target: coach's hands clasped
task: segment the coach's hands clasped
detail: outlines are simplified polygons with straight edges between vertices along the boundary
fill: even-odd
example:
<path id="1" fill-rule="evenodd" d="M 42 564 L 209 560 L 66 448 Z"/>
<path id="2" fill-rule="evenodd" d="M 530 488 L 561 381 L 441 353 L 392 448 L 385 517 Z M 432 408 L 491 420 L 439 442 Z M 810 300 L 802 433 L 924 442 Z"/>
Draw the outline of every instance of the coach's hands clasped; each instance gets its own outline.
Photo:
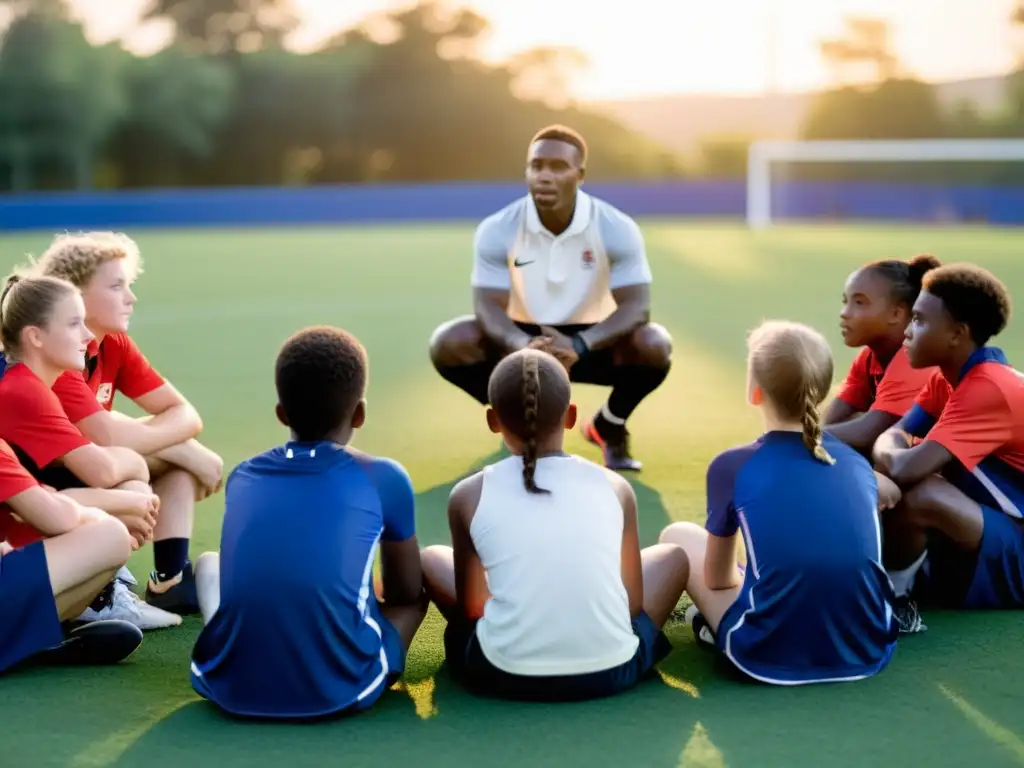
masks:
<path id="1" fill-rule="evenodd" d="M 530 348 L 537 349 L 552 355 L 568 370 L 580 359 L 570 338 L 553 327 L 547 326 L 541 326 L 542 336 L 537 337 L 529 344 Z"/>

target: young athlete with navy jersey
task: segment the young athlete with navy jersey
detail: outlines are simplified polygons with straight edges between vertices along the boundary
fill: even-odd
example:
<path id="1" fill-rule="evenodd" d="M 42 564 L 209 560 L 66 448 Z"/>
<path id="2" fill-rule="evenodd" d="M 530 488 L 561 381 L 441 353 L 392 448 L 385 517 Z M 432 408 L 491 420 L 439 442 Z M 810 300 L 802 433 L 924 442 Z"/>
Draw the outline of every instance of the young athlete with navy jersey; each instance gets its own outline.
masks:
<path id="1" fill-rule="evenodd" d="M 908 261 L 886 260 L 869 263 L 849 276 L 844 289 L 840 325 L 844 341 L 848 347 L 861 347 L 839 391 L 824 413 L 823 420 L 827 431 L 865 455 L 869 454 L 879 436 L 907 412 L 935 369 L 916 369 L 910 365 L 904 345 L 904 335 L 925 274 L 941 265 L 939 261 L 930 255 L 920 255 Z"/>
<path id="2" fill-rule="evenodd" d="M 105 587 L 137 546 L 122 522 L 97 509 L 84 508 L 67 496 L 46 489 L 22 467 L 10 447 L 0 440 L 0 611 L 0 673 L 5 673 L 23 662 L 54 664 L 111 664 L 124 660 L 136 650 L 143 640 L 140 629 L 125 621 L 99 621 L 75 627 L 72 623 Z M 16 549 L 3 539 L 10 525 L 22 521 L 45 533 L 47 538 Z"/>
<path id="3" fill-rule="evenodd" d="M 192 652 L 191 679 L 196 692 L 228 712 L 240 716 L 293 719 L 355 712 L 369 708 L 403 672 L 406 653 L 426 611 L 415 523 L 413 490 L 405 469 L 392 460 L 368 456 L 347 446 L 365 419 L 366 354 L 359 342 L 345 331 L 320 326 L 295 333 L 283 346 L 276 361 L 277 417 L 291 432 L 290 442 L 245 461 L 228 478 L 220 553 L 204 553 L 195 564 L 198 597 L 206 623 Z M 382 595 L 374 596 L 373 568 L 380 550 Z"/>
<path id="4" fill-rule="evenodd" d="M 488 427 L 500 435 L 513 455 L 460 482 L 451 493 L 448 510 L 453 547 L 429 546 L 422 555 L 428 594 L 448 621 L 445 637 L 446 659 L 453 676 L 472 691 L 484 695 L 529 700 L 575 700 L 613 695 L 635 685 L 672 649 L 661 629 L 677 602 L 687 578 L 687 560 L 681 548 L 662 544 L 640 551 L 636 498 L 630 485 L 619 474 L 562 450 L 565 430 L 573 428 L 577 412 L 570 400 L 570 382 L 562 363 L 545 352 L 529 348 L 507 356 L 496 366 L 489 383 Z"/>
<path id="5" fill-rule="evenodd" d="M 141 271 L 141 258 L 137 244 L 122 233 L 96 232 L 78 235 L 59 235 L 36 262 L 35 273 L 67 279 L 81 290 L 86 310 L 86 323 L 95 338 L 88 344 L 86 370 L 69 372 L 58 379 L 53 389 L 70 421 L 88 438 L 99 445 L 123 446 L 147 457 L 153 490 L 160 499 L 160 512 L 153 540 L 154 569 L 146 586 L 146 603 L 178 615 L 198 614 L 193 569 L 188 557 L 196 501 L 220 490 L 224 462 L 194 439 L 203 426 L 195 409 L 145 358 L 127 332 L 136 299 L 131 286 Z M 128 418 L 112 410 L 117 392 L 129 398 L 150 415 L 141 419 Z"/>
<path id="6" fill-rule="evenodd" d="M 880 438 L 874 449 L 877 467 L 903 489 L 902 503 L 885 517 L 886 562 L 898 596 L 901 627 L 908 632 L 924 630 L 916 600 L 961 609 L 1024 608 L 1024 381 L 999 348 L 987 344 L 1008 325 L 1012 305 L 1006 288 L 992 273 L 971 264 L 948 265 L 927 274 L 907 331 L 907 351 L 914 368 L 938 368 L 910 411 Z M 924 439 L 911 447 L 911 437 Z"/>
<path id="7" fill-rule="evenodd" d="M 883 567 L 878 509 L 890 507 L 899 496 L 893 484 L 877 477 L 866 458 L 831 435 L 822 435 L 817 409 L 832 384 L 833 362 L 827 342 L 817 331 L 796 323 L 766 322 L 749 337 L 748 400 L 761 409 L 766 431 L 757 441 L 725 451 L 712 460 L 707 472 L 707 520 L 705 528 L 689 523 L 676 523 L 663 530 L 661 541 L 683 545 L 691 563 L 686 589 L 696 605 L 693 628 L 701 642 L 712 644 L 745 676 L 767 683 L 787 685 L 858 680 L 875 675 L 889 663 L 898 637 L 891 584 Z M 746 567 L 737 564 L 737 535 L 746 547 Z"/>
<path id="8" fill-rule="evenodd" d="M 640 470 L 641 464 L 631 456 L 626 422 L 639 404 L 667 378 L 671 362 L 671 338 L 664 328 L 650 322 L 650 286 L 652 278 L 641 233 L 634 220 L 614 207 L 579 190 L 585 175 L 587 145 L 578 133 L 562 126 L 552 126 L 539 131 L 529 144 L 526 173 L 529 194 L 484 220 L 475 231 L 472 279 L 474 315 L 451 320 L 438 328 L 431 337 L 430 352 L 435 367 L 442 376 L 486 406 L 490 374 L 501 357 L 546 338 L 568 363 L 571 381 L 612 387 L 610 396 L 594 419 L 581 425 L 585 437 L 602 448 L 606 467 L 617 470 Z"/>

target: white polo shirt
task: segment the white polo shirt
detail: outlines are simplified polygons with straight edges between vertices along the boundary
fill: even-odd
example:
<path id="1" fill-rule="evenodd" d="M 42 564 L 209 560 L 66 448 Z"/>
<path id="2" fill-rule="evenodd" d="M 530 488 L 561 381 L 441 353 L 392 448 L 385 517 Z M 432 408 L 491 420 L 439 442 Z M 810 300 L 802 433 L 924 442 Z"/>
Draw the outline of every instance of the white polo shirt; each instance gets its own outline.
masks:
<path id="1" fill-rule="evenodd" d="M 543 325 L 591 324 L 605 320 L 617 308 L 611 290 L 632 285 L 649 284 L 652 279 L 642 235 L 634 220 L 611 205 L 578 191 L 576 209 L 570 226 L 560 235 L 554 235 L 542 225 L 531 197 L 527 195 L 487 218 L 477 228 L 474 240 L 474 259 L 471 280 L 472 287 L 510 291 L 508 314 L 513 321 Z"/>

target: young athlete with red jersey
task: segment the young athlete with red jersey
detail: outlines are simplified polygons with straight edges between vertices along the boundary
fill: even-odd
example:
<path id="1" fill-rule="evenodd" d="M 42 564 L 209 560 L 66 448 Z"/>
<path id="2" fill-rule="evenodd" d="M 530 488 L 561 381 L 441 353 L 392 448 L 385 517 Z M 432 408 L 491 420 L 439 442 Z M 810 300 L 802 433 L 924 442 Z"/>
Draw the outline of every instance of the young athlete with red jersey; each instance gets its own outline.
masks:
<path id="1" fill-rule="evenodd" d="M 136 298 L 130 287 L 140 272 L 139 247 L 127 236 L 117 233 L 90 233 L 57 237 L 36 263 L 37 273 L 66 279 L 82 291 L 88 327 L 95 337 L 88 346 L 85 373 L 69 372 L 58 380 L 53 389 L 70 421 L 88 438 L 101 445 L 127 447 L 146 457 L 161 510 L 154 536 L 154 569 L 146 589 L 147 603 L 180 615 L 198 614 L 193 571 L 188 555 L 196 502 L 221 489 L 223 464 L 219 456 L 194 440 L 203 425 L 194 407 L 151 365 L 127 333 Z M 131 419 L 113 411 L 115 396 L 119 391 L 151 415 L 142 419 Z"/>
<path id="2" fill-rule="evenodd" d="M 69 497 L 44 489 L 21 465 L 11 448 L 0 440 L 0 528 L 16 515 L 50 537 L 15 550 L 0 533 L 0 600 L 5 618 L 0 624 L 0 674 L 24 662 L 96 664 L 115 663 L 129 657 L 142 642 L 142 634 L 136 626 L 123 621 L 101 621 L 74 628 L 62 624 L 77 617 L 109 583 L 116 570 L 126 562 L 134 543 L 123 523 L 99 510 L 82 507 Z"/>
<path id="3" fill-rule="evenodd" d="M 935 369 L 916 369 L 911 366 L 903 345 L 905 331 L 924 276 L 941 264 L 933 256 L 921 255 L 908 261 L 886 260 L 873 262 L 852 273 L 845 284 L 840 324 L 844 341 L 849 347 L 861 347 L 839 391 L 824 413 L 825 430 L 862 453 L 867 454 L 881 434 L 907 412 Z"/>
<path id="4" fill-rule="evenodd" d="M 913 368 L 934 367 L 938 369 L 907 414 L 880 438 L 874 450 L 877 467 L 903 489 L 902 503 L 884 517 L 885 560 L 899 600 L 898 611 L 903 632 L 924 630 L 916 602 L 939 600 L 958 608 L 1024 608 L 1024 377 L 1008 363 L 1003 351 L 987 343 L 1007 326 L 1012 308 L 1007 288 L 989 272 L 971 264 L 944 266 L 927 274 L 907 331 L 907 353 Z M 912 437 L 924 438 L 911 448 Z"/>

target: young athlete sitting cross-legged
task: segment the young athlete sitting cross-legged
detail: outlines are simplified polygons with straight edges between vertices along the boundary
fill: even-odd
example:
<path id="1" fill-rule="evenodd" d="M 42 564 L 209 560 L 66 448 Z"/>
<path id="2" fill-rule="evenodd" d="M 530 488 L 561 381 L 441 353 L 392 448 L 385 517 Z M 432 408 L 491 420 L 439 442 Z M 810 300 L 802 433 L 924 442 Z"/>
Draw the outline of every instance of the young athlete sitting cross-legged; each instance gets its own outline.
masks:
<path id="1" fill-rule="evenodd" d="M 570 401 L 570 382 L 562 363 L 546 352 L 529 348 L 509 355 L 498 364 L 489 381 L 488 427 L 502 438 L 513 455 L 460 482 L 451 493 L 448 510 L 453 547 L 429 546 L 422 555 L 428 594 L 448 621 L 445 637 L 446 660 L 454 677 L 476 694 L 527 700 L 575 700 L 610 696 L 638 684 L 672 649 L 661 630 L 683 591 L 689 567 L 682 548 L 664 543 L 640 551 L 636 497 L 627 480 L 605 468 L 563 451 L 564 433 L 575 425 L 576 408 Z"/>
<path id="2" fill-rule="evenodd" d="M 228 477 L 220 553 L 205 553 L 196 562 L 197 595 L 206 624 L 192 652 L 192 685 L 199 694 L 232 714 L 271 718 L 310 718 L 368 709 L 402 673 L 406 653 L 425 614 L 420 557 L 415 531 L 414 493 L 406 471 L 395 461 L 366 455 L 347 446 L 365 420 L 366 355 L 358 340 L 342 330 L 319 326 L 295 333 L 283 346 L 276 361 L 277 417 L 291 432 L 291 441 L 241 463 Z M 380 550 L 382 595 L 374 597 L 373 566 Z"/>
<path id="3" fill-rule="evenodd" d="M 1006 288 L 992 273 L 968 263 L 941 267 L 926 274 L 907 332 L 909 362 L 917 369 L 935 365 L 938 369 L 909 412 L 877 441 L 874 451 L 877 468 L 903 488 L 902 504 L 884 516 L 885 561 L 899 599 L 897 606 L 903 632 L 924 630 L 917 602 L 972 609 L 1024 608 L 1024 380 L 1000 349 L 987 344 L 1008 325 L 1012 305 Z M 924 438 L 912 448 L 911 437 Z"/>
<path id="4" fill-rule="evenodd" d="M 664 529 L 660 540 L 684 546 L 692 566 L 686 589 L 694 601 L 693 628 L 698 641 L 719 651 L 742 676 L 773 684 L 790 685 L 858 680 L 875 675 L 888 665 L 898 638 L 891 586 L 882 564 L 878 510 L 892 505 L 899 491 L 883 478 L 878 478 L 865 457 L 820 429 L 818 407 L 832 384 L 833 362 L 825 337 L 805 325 L 771 321 L 757 328 L 749 337 L 748 400 L 760 408 L 766 431 L 756 441 L 721 452 L 707 469 L 707 520 L 705 526 L 678 522 Z M 738 565 L 738 540 L 745 546 L 747 566 Z"/>
<path id="5" fill-rule="evenodd" d="M 85 365 L 85 352 L 92 335 L 85 324 L 85 309 L 79 290 L 69 282 L 53 277 L 29 277 L 22 279 L 12 274 L 0 295 L 0 338 L 7 367 L 0 381 L 0 438 L 8 443 L 22 464 L 39 482 L 72 497 L 84 506 L 99 508 L 119 518 L 140 545 L 152 541 L 160 503 L 148 484 L 149 470 L 142 456 L 127 448 L 95 445 L 70 422 L 52 388 L 64 373 L 79 373 Z M 114 579 L 82 616 L 83 620 L 124 619 L 144 630 L 181 624 L 181 617 L 144 604 L 118 579 Z M 7 533 L 6 539 L 17 548 L 45 538 L 45 534 L 25 522 Z"/>

